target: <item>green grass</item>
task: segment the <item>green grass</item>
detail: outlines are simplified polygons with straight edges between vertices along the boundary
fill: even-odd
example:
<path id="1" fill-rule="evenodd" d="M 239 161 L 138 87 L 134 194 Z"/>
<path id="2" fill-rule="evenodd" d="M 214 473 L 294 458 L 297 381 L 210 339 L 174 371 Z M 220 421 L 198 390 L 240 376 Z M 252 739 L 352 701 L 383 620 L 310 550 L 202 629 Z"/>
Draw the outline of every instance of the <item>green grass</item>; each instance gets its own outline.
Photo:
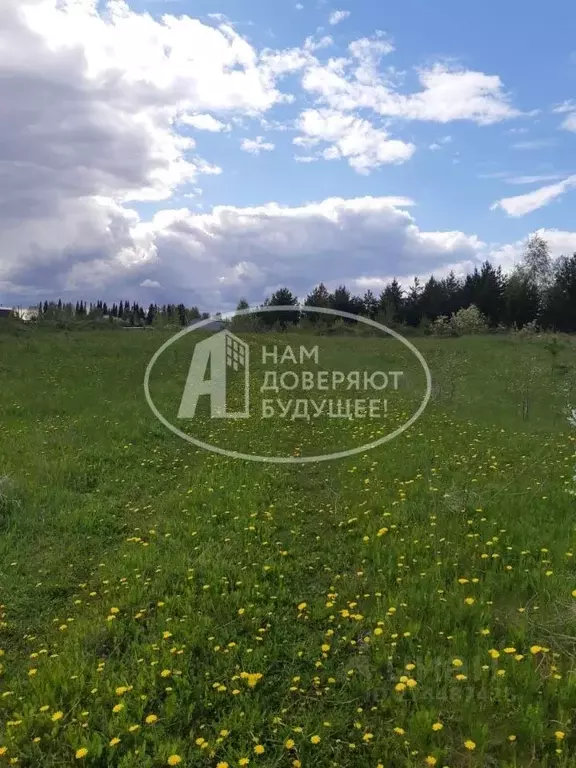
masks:
<path id="1" fill-rule="evenodd" d="M 0 647 L 3 651 L 0 688 L 0 763 L 53 768 L 76 765 L 157 768 L 178 754 L 182 766 L 239 766 L 245 756 L 252 766 L 356 767 L 457 766 L 576 766 L 576 598 L 574 498 L 565 492 L 572 484 L 575 432 L 567 424 L 564 410 L 571 397 L 571 374 L 553 375 L 544 342 L 494 338 L 415 341 L 432 368 L 434 395 L 422 418 L 403 435 L 373 451 L 334 462 L 288 466 L 239 461 L 202 451 L 171 434 L 153 417 L 143 397 L 142 380 L 148 360 L 169 334 L 162 332 L 37 333 L 0 336 Z M 370 424 L 288 422 L 274 428 L 261 420 L 215 426 L 206 419 L 200 427 L 223 444 L 304 454 L 322 448 L 357 446 L 375 430 Z M 323 366 L 363 367 L 366 359 L 399 362 L 387 340 L 323 338 Z M 155 380 L 158 396 L 169 411 L 180 394 L 187 358 L 181 354 L 179 373 L 170 381 Z M 418 401 L 417 385 L 401 392 L 391 422 Z M 312 344 L 311 337 L 274 338 L 277 343 Z M 574 364 L 574 347 L 567 346 L 561 361 Z"/>

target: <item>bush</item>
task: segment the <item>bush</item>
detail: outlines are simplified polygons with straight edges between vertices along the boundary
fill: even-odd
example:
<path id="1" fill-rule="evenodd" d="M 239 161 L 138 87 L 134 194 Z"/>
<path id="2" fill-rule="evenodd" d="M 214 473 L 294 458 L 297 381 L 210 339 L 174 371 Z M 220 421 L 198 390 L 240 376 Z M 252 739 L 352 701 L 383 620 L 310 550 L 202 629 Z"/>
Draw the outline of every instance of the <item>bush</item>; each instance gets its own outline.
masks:
<path id="1" fill-rule="evenodd" d="M 471 305 L 467 308 L 461 309 L 450 318 L 450 324 L 455 335 L 459 336 L 483 333 L 487 332 L 488 324 L 485 317 L 478 309 L 475 305 Z"/>

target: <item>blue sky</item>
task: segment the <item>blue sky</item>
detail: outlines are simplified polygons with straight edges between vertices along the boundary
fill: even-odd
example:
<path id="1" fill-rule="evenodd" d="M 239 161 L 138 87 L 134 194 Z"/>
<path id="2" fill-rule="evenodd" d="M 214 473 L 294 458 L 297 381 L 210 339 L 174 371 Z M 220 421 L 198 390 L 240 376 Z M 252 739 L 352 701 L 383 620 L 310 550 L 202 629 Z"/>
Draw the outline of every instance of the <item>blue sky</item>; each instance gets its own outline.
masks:
<path id="1" fill-rule="evenodd" d="M 566 1 L 461 3 L 338 1 L 188 0 L 42 0 L 7 0 L 0 40 L 0 91 L 5 127 L 0 129 L 0 194 L 5 195 L 7 248 L 0 260 L 0 290 L 19 301 L 49 293 L 136 293 L 140 299 L 176 298 L 228 305 L 241 293 L 258 300 L 283 281 L 302 294 L 321 279 L 333 285 L 347 280 L 356 291 L 398 275 L 405 283 L 415 275 L 454 270 L 463 273 L 488 257 L 508 269 L 521 257 L 522 244 L 532 231 L 542 230 L 555 256 L 576 247 L 574 227 L 576 118 L 576 44 L 572 41 L 576 10 Z"/>

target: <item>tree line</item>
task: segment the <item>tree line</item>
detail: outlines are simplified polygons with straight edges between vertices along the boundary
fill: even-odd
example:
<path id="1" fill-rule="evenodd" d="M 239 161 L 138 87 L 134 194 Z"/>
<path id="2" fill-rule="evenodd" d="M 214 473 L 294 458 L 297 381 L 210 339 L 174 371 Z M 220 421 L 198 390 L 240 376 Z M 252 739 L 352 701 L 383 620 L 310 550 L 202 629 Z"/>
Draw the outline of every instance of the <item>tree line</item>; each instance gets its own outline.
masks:
<path id="1" fill-rule="evenodd" d="M 487 261 L 464 277 L 457 277 L 453 272 L 441 279 L 432 276 L 424 283 L 416 277 L 408 290 L 403 290 L 396 278 L 391 280 L 378 295 L 368 289 L 363 296 L 355 295 L 343 284 L 330 293 L 322 282 L 312 290 L 301 303 L 305 306 L 327 308 L 369 317 L 391 327 L 405 326 L 426 329 L 441 320 L 448 319 L 471 307 L 476 308 L 488 328 L 522 328 L 528 325 L 564 332 L 576 332 L 576 254 L 561 257 L 555 261 L 551 259 L 547 242 L 538 235 L 533 235 L 527 242 L 522 260 L 508 275 Z M 299 305 L 298 300 L 288 288 L 280 288 L 263 303 L 268 306 Z M 262 315 L 262 323 L 278 322 L 285 325 L 290 319 L 272 312 Z M 317 314 L 310 316 L 323 323 L 323 315 Z M 246 302 L 240 302 L 239 308 L 246 306 Z"/>
<path id="2" fill-rule="evenodd" d="M 196 320 L 209 318 L 209 313 L 203 313 L 195 306 L 188 308 L 182 303 L 159 305 L 152 303 L 146 308 L 136 302 L 124 301 L 109 304 L 105 301 L 99 300 L 92 302 L 77 301 L 76 303 L 59 300 L 55 301 L 39 303 L 34 314 L 36 321 L 43 323 L 62 323 L 88 321 L 98 322 L 104 320 L 130 326 L 140 326 L 151 325 L 158 326 L 175 324 L 185 326 Z"/>
<path id="3" fill-rule="evenodd" d="M 371 318 L 389 327 L 401 327 L 425 330 L 441 327 L 464 310 L 477 312 L 485 327 L 493 329 L 519 329 L 530 326 L 563 332 L 576 332 L 576 254 L 552 261 L 547 242 L 537 234 L 528 239 L 521 262 L 507 274 L 487 261 L 464 277 L 458 277 L 452 272 L 444 278 L 431 277 L 424 282 L 417 278 L 404 290 L 396 278 L 387 283 L 378 295 L 368 289 L 362 296 L 354 294 L 343 284 L 330 292 L 322 281 L 302 301 L 287 287 L 279 288 L 260 305 L 268 307 L 281 306 L 295 306 L 294 313 L 268 311 L 238 324 L 237 328 L 285 327 L 289 324 L 326 324 L 335 321 L 324 314 L 298 312 L 300 306 L 331 309 Z M 210 318 L 209 313 L 200 311 L 197 306 L 187 307 L 182 303 L 160 305 L 151 303 L 147 308 L 129 300 L 109 304 L 105 301 L 67 303 L 59 300 L 39 304 L 34 314 L 37 322 L 67 326 L 79 322 L 100 324 L 104 321 L 125 326 L 185 326 L 196 320 Z M 250 307 L 243 298 L 237 306 L 238 310 Z"/>

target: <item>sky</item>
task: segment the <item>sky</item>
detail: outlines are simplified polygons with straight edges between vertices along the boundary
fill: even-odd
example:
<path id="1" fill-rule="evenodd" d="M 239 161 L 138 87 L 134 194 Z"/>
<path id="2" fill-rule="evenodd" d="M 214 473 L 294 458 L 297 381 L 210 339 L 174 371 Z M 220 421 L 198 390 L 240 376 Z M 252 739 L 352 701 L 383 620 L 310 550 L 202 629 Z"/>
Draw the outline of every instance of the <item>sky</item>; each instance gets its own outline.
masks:
<path id="1" fill-rule="evenodd" d="M 278 287 L 287 286 L 302 298 L 321 280 L 331 289 L 344 282 L 353 292 L 378 291 L 394 276 L 407 286 L 415 276 L 464 274 L 487 259 L 509 271 L 519 261 L 527 236 L 537 231 L 548 240 L 553 258 L 576 251 L 576 45 L 573 34 L 576 9 L 569 0 L 466 3 L 422 0 L 140 0 L 1 0 L 0 19 L 0 304 L 23 306 L 54 298 L 194 304 L 207 311 L 229 310 L 242 298 L 257 304 Z"/>

